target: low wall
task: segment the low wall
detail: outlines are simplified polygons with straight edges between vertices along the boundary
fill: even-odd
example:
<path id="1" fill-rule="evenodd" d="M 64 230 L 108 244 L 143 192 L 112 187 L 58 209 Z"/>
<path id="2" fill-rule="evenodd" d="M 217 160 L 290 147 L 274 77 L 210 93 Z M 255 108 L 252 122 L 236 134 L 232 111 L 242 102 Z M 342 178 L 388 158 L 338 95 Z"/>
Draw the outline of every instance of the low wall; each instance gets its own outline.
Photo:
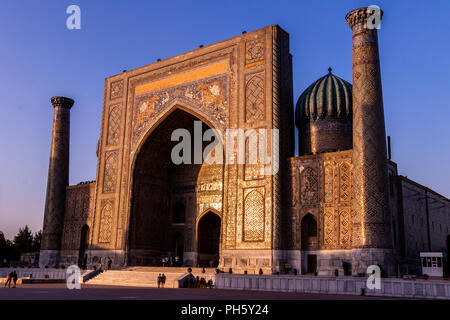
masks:
<path id="1" fill-rule="evenodd" d="M 49 277 L 49 279 L 66 279 L 66 269 L 59 269 L 47 268 L 49 269 L 41 268 L 0 268 L 0 278 L 5 278 L 11 272 L 15 270 L 19 278 L 23 278 L 28 277 L 36 278 L 43 279 L 47 274 Z"/>
<path id="2" fill-rule="evenodd" d="M 366 288 L 366 278 L 348 277 L 295 276 L 289 275 L 251 275 L 217 274 L 215 277 L 215 288 L 222 289 L 245 290 L 272 291 L 297 292 L 308 293 L 361 295 L 361 289 L 365 289 L 365 295 L 372 296 L 409 298 L 442 299 L 450 299 L 450 281 L 440 280 L 406 280 L 391 278 L 381 278 L 381 289 L 370 289 Z"/>

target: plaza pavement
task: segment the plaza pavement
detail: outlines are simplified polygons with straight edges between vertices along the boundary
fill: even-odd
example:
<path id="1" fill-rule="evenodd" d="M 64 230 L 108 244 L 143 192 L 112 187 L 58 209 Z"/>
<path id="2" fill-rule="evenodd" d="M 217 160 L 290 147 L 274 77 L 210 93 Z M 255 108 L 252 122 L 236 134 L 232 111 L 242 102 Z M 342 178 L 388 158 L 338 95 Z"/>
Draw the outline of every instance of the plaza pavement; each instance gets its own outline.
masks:
<path id="1" fill-rule="evenodd" d="M 0 300 L 386 300 L 386 298 L 380 297 L 372 297 L 348 295 L 314 294 L 287 292 L 253 291 L 233 290 L 207 289 L 167 288 L 162 289 L 154 288 L 130 287 L 109 286 L 95 285 L 82 285 L 81 290 L 68 290 L 65 284 L 25 284 L 23 285 L 18 285 L 17 288 L 0 288 Z"/>

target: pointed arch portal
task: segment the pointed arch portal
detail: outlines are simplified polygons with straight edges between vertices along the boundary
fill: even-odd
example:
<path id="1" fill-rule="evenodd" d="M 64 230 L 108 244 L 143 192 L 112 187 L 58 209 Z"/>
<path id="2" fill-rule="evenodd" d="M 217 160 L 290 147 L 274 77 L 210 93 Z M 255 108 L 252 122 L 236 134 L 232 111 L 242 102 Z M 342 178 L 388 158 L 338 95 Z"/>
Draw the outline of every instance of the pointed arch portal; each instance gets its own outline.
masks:
<path id="1" fill-rule="evenodd" d="M 132 185 L 128 259 L 128 265 L 160 265 L 163 257 L 178 257 L 180 264 L 189 265 L 196 265 L 196 241 L 195 224 L 202 198 L 198 185 L 213 181 L 223 181 L 223 164 L 194 163 L 194 130 L 199 127 L 199 118 L 189 112 L 177 108 L 170 113 L 146 138 L 136 156 L 134 164 Z M 172 132 L 177 129 L 181 129 L 190 133 L 191 139 L 191 159 L 190 164 L 183 163 L 177 164 L 172 161 L 173 148 L 182 141 L 171 141 Z M 211 128 L 205 122 L 201 122 L 202 133 Z M 211 141 L 202 142 L 201 148 L 202 154 L 205 147 L 209 145 Z M 182 150 L 179 156 L 187 156 Z"/>

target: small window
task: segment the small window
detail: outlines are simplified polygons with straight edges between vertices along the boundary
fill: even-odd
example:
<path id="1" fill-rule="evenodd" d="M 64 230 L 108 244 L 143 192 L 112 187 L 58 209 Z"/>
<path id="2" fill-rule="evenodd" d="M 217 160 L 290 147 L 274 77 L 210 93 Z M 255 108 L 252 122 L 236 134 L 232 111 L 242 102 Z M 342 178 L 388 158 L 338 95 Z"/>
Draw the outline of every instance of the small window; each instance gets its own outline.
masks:
<path id="1" fill-rule="evenodd" d="M 443 258 L 439 257 L 437 259 L 437 265 L 440 269 L 442 266 L 442 259 Z"/>
<path id="2" fill-rule="evenodd" d="M 432 257 L 432 267 L 435 268 L 437 267 L 437 257 Z"/>
<path id="3" fill-rule="evenodd" d="M 427 266 L 427 262 L 425 257 L 422 257 L 422 266 L 425 267 Z"/>
<path id="4" fill-rule="evenodd" d="M 432 266 L 431 257 L 427 257 L 427 267 L 431 268 L 430 267 Z"/>

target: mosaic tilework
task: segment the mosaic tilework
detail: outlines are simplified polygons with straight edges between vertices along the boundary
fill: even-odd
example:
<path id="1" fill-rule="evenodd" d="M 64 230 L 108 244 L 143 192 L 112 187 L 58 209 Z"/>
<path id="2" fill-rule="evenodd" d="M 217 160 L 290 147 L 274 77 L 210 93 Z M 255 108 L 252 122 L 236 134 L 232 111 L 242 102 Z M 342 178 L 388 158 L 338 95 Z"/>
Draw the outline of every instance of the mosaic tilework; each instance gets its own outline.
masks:
<path id="1" fill-rule="evenodd" d="M 122 97 L 123 96 L 124 86 L 124 82 L 123 80 L 119 80 L 119 81 L 112 82 L 110 88 L 110 98 L 111 100 Z"/>
<path id="2" fill-rule="evenodd" d="M 350 186 L 351 182 L 350 181 L 351 177 L 350 166 L 347 162 L 343 162 L 339 167 L 339 200 L 342 201 L 347 202 L 345 201 L 350 201 L 351 197 Z"/>
<path id="3" fill-rule="evenodd" d="M 227 93 L 227 75 L 220 75 L 165 89 L 144 94 L 137 97 L 133 108 L 133 129 L 132 142 L 135 147 L 144 134 L 156 121 L 173 103 L 180 102 L 210 116 L 209 119 L 213 119 L 214 125 L 218 128 L 224 129 L 227 122 L 227 108 L 228 104 Z"/>
<path id="4" fill-rule="evenodd" d="M 111 239 L 112 224 L 113 206 L 113 201 L 109 200 L 102 202 L 102 207 L 101 211 L 100 224 L 98 242 L 101 243 L 110 243 Z"/>
<path id="5" fill-rule="evenodd" d="M 353 31 L 353 153 L 352 188 L 352 199 L 353 243 L 354 247 L 377 247 L 386 248 L 390 246 L 387 180 L 386 140 L 382 97 L 377 34 L 376 30 L 370 30 L 365 28 L 367 16 L 366 9 L 362 8 L 349 13 L 346 18 Z"/>
<path id="6" fill-rule="evenodd" d="M 350 247 L 351 245 L 351 228 L 350 221 L 351 223 L 350 212 L 350 208 L 340 208 L 339 211 L 339 244 L 344 247 Z"/>
<path id="7" fill-rule="evenodd" d="M 252 191 L 245 197 L 244 206 L 244 216 L 243 233 L 244 241 L 264 241 L 264 197 L 260 192 L 256 191 Z"/>
<path id="8" fill-rule="evenodd" d="M 264 60 L 264 40 L 260 39 L 256 39 L 258 40 L 254 40 L 248 41 L 246 43 L 246 53 L 245 57 L 246 61 L 246 65 L 252 64 L 260 61 Z"/>
<path id="9" fill-rule="evenodd" d="M 248 77 L 245 89 L 246 94 L 245 107 L 245 118 L 246 122 L 251 122 L 257 120 L 265 120 L 265 100 L 264 77 L 264 73 L 260 73 L 255 75 Z"/>
<path id="10" fill-rule="evenodd" d="M 333 202 L 334 198 L 333 187 L 333 167 L 330 165 L 325 165 L 324 176 L 324 198 L 325 202 L 329 203 Z"/>
<path id="11" fill-rule="evenodd" d="M 110 152 L 107 152 L 105 155 L 106 160 L 105 161 L 105 171 L 103 185 L 103 192 L 106 193 L 114 192 L 115 190 L 117 177 L 118 161 L 118 151 L 114 151 Z"/>
<path id="12" fill-rule="evenodd" d="M 318 193 L 319 189 L 318 180 L 318 175 L 315 169 L 309 167 L 305 168 L 301 174 L 301 196 L 300 194 L 302 204 L 313 204 L 317 203 L 319 199 L 319 195 Z"/>
<path id="13" fill-rule="evenodd" d="M 120 105 L 115 105 L 110 108 L 110 111 L 108 121 L 108 126 L 107 145 L 117 145 L 119 141 L 120 131 L 120 118 L 121 114 Z"/>

